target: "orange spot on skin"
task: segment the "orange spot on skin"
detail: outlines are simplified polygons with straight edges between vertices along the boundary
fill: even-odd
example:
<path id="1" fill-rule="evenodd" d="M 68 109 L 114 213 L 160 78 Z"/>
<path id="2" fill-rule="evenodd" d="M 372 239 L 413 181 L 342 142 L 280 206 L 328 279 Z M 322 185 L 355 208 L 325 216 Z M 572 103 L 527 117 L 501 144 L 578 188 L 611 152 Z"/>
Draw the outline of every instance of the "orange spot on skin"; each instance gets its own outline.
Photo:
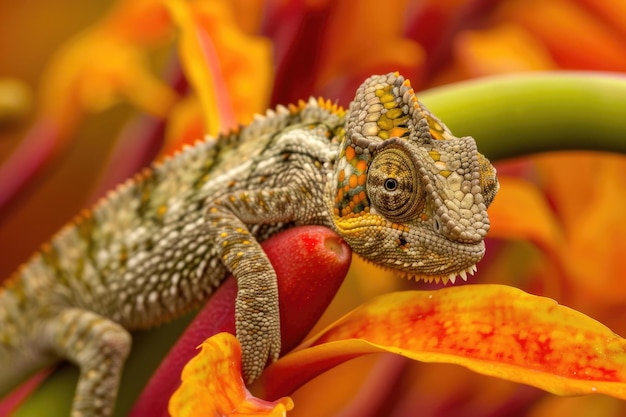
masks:
<path id="1" fill-rule="evenodd" d="M 354 148 L 350 147 L 347 147 L 345 153 L 347 161 L 351 161 L 355 156 L 355 152 Z"/>
<path id="2" fill-rule="evenodd" d="M 352 174 L 349 179 L 349 184 L 350 188 L 355 188 L 358 184 L 358 178 L 356 174 Z"/>
<path id="3" fill-rule="evenodd" d="M 344 194 L 343 190 L 341 189 L 338 190 L 336 197 L 336 202 L 343 200 Z"/>
<path id="4" fill-rule="evenodd" d="M 360 172 L 365 172 L 367 168 L 367 162 L 364 160 L 359 160 L 356 165 L 356 169 Z"/>
<path id="5" fill-rule="evenodd" d="M 406 128 L 394 127 L 389 132 L 389 136 L 392 137 L 401 137 L 405 134 L 407 130 Z"/>
<path id="6" fill-rule="evenodd" d="M 343 182 L 345 178 L 345 170 L 341 170 L 339 173 L 338 177 L 338 181 L 341 182 Z"/>
<path id="7" fill-rule="evenodd" d="M 366 182 L 366 178 L 367 178 L 365 174 L 362 174 L 358 176 L 358 180 L 357 181 L 360 186 L 364 185 Z"/>
<path id="8" fill-rule="evenodd" d="M 393 222 L 391 228 L 401 231 L 409 231 L 409 228 L 406 226 L 402 224 L 394 223 Z"/>
<path id="9" fill-rule="evenodd" d="M 430 131 L 431 136 L 436 140 L 443 140 L 443 138 L 442 134 L 438 131 L 431 128 Z"/>

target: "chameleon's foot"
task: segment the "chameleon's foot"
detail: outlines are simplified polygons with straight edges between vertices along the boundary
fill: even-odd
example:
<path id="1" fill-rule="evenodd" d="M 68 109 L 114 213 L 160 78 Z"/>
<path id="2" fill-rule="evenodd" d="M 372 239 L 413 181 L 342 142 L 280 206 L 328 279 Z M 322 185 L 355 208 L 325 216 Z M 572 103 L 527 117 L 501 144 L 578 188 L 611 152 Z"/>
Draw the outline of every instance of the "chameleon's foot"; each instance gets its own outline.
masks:
<path id="1" fill-rule="evenodd" d="M 236 335 L 240 342 L 242 351 L 242 365 L 245 382 L 249 384 L 259 377 L 268 362 L 278 360 L 281 348 L 281 343 L 278 287 L 276 273 L 260 245 L 250 233 L 245 224 L 232 211 L 239 211 L 239 206 L 227 206 L 225 202 L 236 201 L 237 197 L 233 196 L 217 202 L 206 211 L 206 221 L 212 228 L 217 247 L 222 251 L 217 254 L 236 278 L 238 288 L 235 313 Z M 284 196 L 287 191 L 283 188 L 258 194 L 257 198 L 262 195 L 265 199 L 263 204 L 267 204 L 271 197 Z M 270 211 L 267 215 L 267 222 L 284 220 Z M 253 203 L 247 200 L 246 206 Z"/>
<path id="2" fill-rule="evenodd" d="M 242 299 L 241 294 L 239 294 L 237 305 L 236 323 L 237 329 L 237 336 L 241 344 L 242 354 L 242 368 L 246 384 L 250 384 L 260 376 L 267 363 L 276 361 L 280 355 L 281 344 L 280 324 L 278 310 L 278 299 L 274 303 L 265 298 Z"/>
<path id="3" fill-rule="evenodd" d="M 73 402 L 71 417 L 108 417 L 112 415 L 118 390 L 119 381 L 124 363 L 131 346 L 131 336 L 127 331 L 116 323 L 91 312 L 79 309 L 67 309 L 46 323 L 45 331 L 53 348 L 58 355 L 75 363 L 80 367 L 80 375 Z"/>

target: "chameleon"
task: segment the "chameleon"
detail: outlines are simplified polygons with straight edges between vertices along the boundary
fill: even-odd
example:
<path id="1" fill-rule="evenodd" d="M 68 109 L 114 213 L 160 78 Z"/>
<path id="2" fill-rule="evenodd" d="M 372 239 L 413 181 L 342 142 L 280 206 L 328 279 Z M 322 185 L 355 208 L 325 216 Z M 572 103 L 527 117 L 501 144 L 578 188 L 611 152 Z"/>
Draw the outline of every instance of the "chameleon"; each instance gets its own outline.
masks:
<path id="1" fill-rule="evenodd" d="M 277 278 L 259 243 L 284 229 L 298 225 L 323 225 L 334 229 L 357 255 L 379 266 L 419 280 L 453 282 L 474 272 L 485 251 L 484 239 L 490 226 L 487 210 L 499 187 L 494 166 L 479 152 L 473 137 L 457 137 L 418 100 L 410 82 L 398 73 L 370 76 L 357 90 L 348 110 L 328 100 L 313 99 L 271 109 L 245 126 L 196 143 L 147 168 L 106 195 L 91 208 L 82 212 L 44 245 L 3 284 L 0 295 L 0 393 L 5 392 L 36 371 L 63 359 L 74 363 L 81 369 L 70 415 L 107 417 L 113 413 L 121 372 L 130 349 L 131 331 L 152 327 L 189 312 L 207 300 L 230 272 L 237 278 L 236 334 L 242 346 L 242 369 L 248 383 L 258 377 L 267 363 L 278 358 L 280 343 Z"/>

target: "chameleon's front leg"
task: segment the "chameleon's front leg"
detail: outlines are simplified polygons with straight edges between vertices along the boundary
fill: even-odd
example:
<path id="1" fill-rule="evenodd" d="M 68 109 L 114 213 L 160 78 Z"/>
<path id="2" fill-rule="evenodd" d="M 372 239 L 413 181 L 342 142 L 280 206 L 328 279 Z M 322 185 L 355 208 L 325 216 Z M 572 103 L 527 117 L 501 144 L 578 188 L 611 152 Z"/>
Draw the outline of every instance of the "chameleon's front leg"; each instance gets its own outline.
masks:
<path id="1" fill-rule="evenodd" d="M 288 190 L 265 190 L 252 193 L 242 193 L 237 196 L 227 196 L 212 203 L 206 214 L 206 220 L 209 231 L 215 238 L 219 258 L 233 274 L 237 280 L 238 292 L 236 303 L 236 333 L 242 347 L 242 363 L 245 380 L 249 383 L 255 380 L 262 372 L 268 360 L 275 361 L 280 354 L 281 342 L 277 279 L 274 269 L 256 239 L 252 236 L 245 223 L 273 223 L 293 220 L 292 210 L 288 207 Z"/>
<path id="2" fill-rule="evenodd" d="M 89 311 L 74 308 L 61 311 L 57 316 L 44 321 L 42 335 L 43 343 L 58 355 L 78 365 L 80 369 L 80 374 L 72 406 L 71 417 L 107 417 L 112 415 L 118 390 L 119 381 L 125 360 L 130 350 L 131 344 L 131 336 L 126 330 L 116 323 Z"/>

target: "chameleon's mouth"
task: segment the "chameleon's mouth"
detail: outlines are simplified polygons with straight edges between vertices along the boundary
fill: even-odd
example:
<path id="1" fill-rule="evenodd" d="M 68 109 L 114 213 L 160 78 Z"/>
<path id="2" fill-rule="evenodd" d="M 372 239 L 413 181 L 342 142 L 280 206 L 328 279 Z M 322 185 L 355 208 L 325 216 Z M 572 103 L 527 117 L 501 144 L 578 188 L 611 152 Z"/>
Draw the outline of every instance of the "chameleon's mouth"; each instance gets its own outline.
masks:
<path id="1" fill-rule="evenodd" d="M 455 284 L 458 277 L 460 277 L 464 282 L 468 282 L 468 275 L 473 276 L 477 270 L 477 264 L 474 263 L 469 266 L 450 272 L 437 273 L 431 269 L 430 271 L 418 272 L 403 270 L 388 264 L 381 264 L 365 257 L 361 256 L 362 259 L 383 269 L 393 272 L 399 276 L 410 280 L 421 281 L 428 283 L 442 283 L 446 286 L 448 283 Z M 440 271 L 447 269 L 449 270 L 450 265 L 444 266 L 439 266 Z M 475 260 L 477 262 L 482 258 L 479 258 Z"/>
<path id="2" fill-rule="evenodd" d="M 452 272 L 447 275 L 436 275 L 414 274 L 408 273 L 404 271 L 395 271 L 401 276 L 408 279 L 413 279 L 416 281 L 423 281 L 427 283 L 433 283 L 431 282 L 439 283 L 441 282 L 445 285 L 447 285 L 449 281 L 452 285 L 456 283 L 456 279 L 460 277 L 466 283 L 468 279 L 468 274 L 472 277 L 477 270 L 476 264 L 475 264 L 456 272 Z"/>

